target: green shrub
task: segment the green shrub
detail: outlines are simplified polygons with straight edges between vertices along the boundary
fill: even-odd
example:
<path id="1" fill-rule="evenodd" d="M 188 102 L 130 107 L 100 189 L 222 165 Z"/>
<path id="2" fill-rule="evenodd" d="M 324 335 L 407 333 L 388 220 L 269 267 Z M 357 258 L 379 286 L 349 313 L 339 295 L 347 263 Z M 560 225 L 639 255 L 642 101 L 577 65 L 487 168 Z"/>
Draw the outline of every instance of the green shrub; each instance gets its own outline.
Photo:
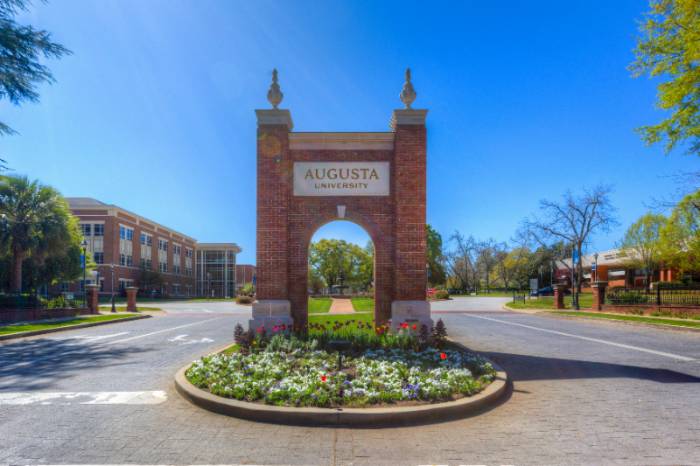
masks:
<path id="1" fill-rule="evenodd" d="M 448 291 L 443 289 L 439 289 L 441 290 L 437 290 L 434 295 L 435 299 L 449 299 L 450 296 Z"/>
<path id="2" fill-rule="evenodd" d="M 255 295 L 255 288 L 253 284 L 251 283 L 245 283 L 241 289 L 239 293 L 242 295 L 252 297 Z"/>
<path id="3" fill-rule="evenodd" d="M 254 298 L 250 296 L 244 295 L 240 295 L 236 297 L 236 303 L 239 304 L 252 304 L 254 300 Z"/>

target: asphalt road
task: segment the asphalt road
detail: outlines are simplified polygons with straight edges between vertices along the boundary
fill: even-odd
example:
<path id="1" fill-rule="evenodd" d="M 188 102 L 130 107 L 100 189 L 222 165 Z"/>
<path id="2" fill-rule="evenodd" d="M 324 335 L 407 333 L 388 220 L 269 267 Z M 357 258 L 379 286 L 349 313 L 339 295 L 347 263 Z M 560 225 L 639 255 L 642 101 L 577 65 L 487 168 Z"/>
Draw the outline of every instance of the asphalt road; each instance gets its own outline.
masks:
<path id="1" fill-rule="evenodd" d="M 251 308 L 225 303 L 167 303 L 168 315 L 153 318 L 0 343 L 0 463 L 117 464 L 638 464 L 700 464 L 700 333 L 513 313 L 500 310 L 504 298 L 460 298 L 434 305 L 434 318 L 443 318 L 451 336 L 499 362 L 514 380 L 511 395 L 503 404 L 472 418 L 432 425 L 385 429 L 343 429 L 290 427 L 255 423 L 212 414 L 190 405 L 175 393 L 171 379 L 176 370 L 195 358 L 229 342 L 236 322 L 246 323 Z"/>

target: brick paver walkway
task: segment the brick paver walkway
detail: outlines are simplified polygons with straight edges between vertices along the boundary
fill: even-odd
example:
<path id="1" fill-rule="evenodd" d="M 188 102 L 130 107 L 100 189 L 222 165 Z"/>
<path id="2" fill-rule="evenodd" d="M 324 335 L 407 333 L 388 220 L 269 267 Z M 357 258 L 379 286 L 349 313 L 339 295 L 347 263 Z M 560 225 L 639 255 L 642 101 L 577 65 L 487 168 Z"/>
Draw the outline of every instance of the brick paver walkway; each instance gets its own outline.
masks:
<path id="1" fill-rule="evenodd" d="M 352 303 L 350 299 L 340 299 L 332 298 L 332 303 L 329 312 L 331 314 L 347 314 L 354 313 L 354 309 Z"/>

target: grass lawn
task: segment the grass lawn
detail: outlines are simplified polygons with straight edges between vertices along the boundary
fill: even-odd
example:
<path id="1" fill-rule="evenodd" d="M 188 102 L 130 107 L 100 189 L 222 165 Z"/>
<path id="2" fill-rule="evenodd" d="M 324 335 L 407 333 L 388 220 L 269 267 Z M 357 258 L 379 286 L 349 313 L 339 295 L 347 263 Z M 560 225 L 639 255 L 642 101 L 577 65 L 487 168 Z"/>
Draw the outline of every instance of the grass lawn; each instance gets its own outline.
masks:
<path id="1" fill-rule="evenodd" d="M 308 313 L 327 313 L 330 309 L 332 301 L 330 297 L 325 297 L 317 298 L 309 297 L 308 302 Z"/>
<path id="2" fill-rule="evenodd" d="M 162 308 L 155 307 L 141 306 L 137 305 L 137 310 L 142 311 L 162 311 Z M 126 305 L 116 305 L 115 308 L 118 312 L 126 312 Z M 99 307 L 101 311 L 111 311 L 111 305 L 100 305 Z"/>
<path id="3" fill-rule="evenodd" d="M 688 320 L 672 319 L 655 317 L 604 313 L 592 312 L 570 311 L 553 311 L 552 314 L 571 316 L 578 316 L 587 317 L 610 320 L 626 321 L 637 322 L 661 325 L 668 325 L 681 327 L 700 328 L 700 321 L 696 320 Z"/>
<path id="4" fill-rule="evenodd" d="M 124 313 L 120 314 L 116 314 L 81 317 L 77 317 L 56 322 L 31 323 L 21 324 L 15 324 L 0 326 L 0 335 L 5 335 L 15 333 L 42 330 L 63 327 L 69 327 L 84 323 L 107 321 L 121 319 L 137 315 L 132 313 Z"/>
<path id="5" fill-rule="evenodd" d="M 546 296 L 537 298 L 526 299 L 524 303 L 519 301 L 517 302 L 511 302 L 507 303 L 507 307 L 514 309 L 555 309 L 554 297 L 550 296 Z M 586 308 L 592 308 L 592 293 L 583 293 L 579 296 L 580 300 L 580 307 L 585 309 Z M 565 308 L 572 309 L 572 296 L 565 296 L 564 301 Z"/>
<path id="6" fill-rule="evenodd" d="M 353 308 L 356 312 L 374 312 L 374 299 L 367 297 L 352 297 L 351 300 Z"/>
<path id="7" fill-rule="evenodd" d="M 353 314 L 345 314 L 311 315 L 308 316 L 308 322 L 310 323 L 323 324 L 327 326 L 331 326 L 336 322 L 344 322 L 351 320 L 373 323 L 374 319 L 374 312 L 357 312 Z"/>

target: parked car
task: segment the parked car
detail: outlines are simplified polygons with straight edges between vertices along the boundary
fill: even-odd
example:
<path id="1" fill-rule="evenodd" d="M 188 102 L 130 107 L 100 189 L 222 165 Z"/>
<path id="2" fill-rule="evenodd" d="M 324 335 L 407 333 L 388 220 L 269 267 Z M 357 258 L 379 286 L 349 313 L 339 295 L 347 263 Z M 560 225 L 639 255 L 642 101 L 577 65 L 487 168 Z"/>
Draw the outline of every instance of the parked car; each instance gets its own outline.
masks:
<path id="1" fill-rule="evenodd" d="M 547 286 L 537 290 L 533 290 L 530 292 L 530 296 L 537 296 L 535 297 L 544 296 L 552 296 L 554 291 L 552 286 Z"/>

